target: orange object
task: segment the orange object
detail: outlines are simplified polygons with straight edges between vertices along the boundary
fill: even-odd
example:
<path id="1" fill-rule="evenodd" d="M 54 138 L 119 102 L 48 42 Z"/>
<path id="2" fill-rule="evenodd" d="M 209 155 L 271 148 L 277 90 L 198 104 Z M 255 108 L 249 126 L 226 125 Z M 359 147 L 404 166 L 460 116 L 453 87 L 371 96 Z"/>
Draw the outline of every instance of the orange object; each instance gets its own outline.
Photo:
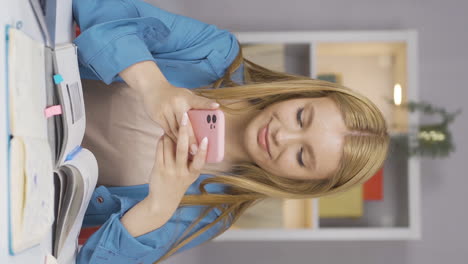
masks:
<path id="1" fill-rule="evenodd" d="M 77 38 L 80 34 L 81 32 L 81 31 L 79 27 L 77 26 L 79 25 L 75 25 L 75 33 Z"/>
<path id="2" fill-rule="evenodd" d="M 91 235 L 95 233 L 101 226 L 96 226 L 98 227 L 90 227 L 82 228 L 79 235 L 78 240 L 79 245 L 83 245 Z"/>
<path id="3" fill-rule="evenodd" d="M 383 168 L 381 168 L 377 173 L 366 182 L 364 184 L 364 200 L 383 200 Z"/>

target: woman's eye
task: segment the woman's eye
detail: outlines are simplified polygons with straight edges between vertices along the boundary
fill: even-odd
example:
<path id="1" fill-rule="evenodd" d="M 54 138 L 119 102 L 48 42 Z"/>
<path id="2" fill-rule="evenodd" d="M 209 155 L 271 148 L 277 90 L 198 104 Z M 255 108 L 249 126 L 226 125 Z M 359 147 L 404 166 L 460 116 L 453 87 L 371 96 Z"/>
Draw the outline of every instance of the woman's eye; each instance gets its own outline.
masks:
<path id="1" fill-rule="evenodd" d="M 297 157 L 298 162 L 301 167 L 305 167 L 302 156 L 303 151 L 303 147 L 302 146 L 300 152 L 298 152 Z"/>
<path id="2" fill-rule="evenodd" d="M 305 108 L 299 108 L 297 112 L 297 119 L 302 129 L 303 124 L 302 121 L 302 113 L 304 109 Z"/>

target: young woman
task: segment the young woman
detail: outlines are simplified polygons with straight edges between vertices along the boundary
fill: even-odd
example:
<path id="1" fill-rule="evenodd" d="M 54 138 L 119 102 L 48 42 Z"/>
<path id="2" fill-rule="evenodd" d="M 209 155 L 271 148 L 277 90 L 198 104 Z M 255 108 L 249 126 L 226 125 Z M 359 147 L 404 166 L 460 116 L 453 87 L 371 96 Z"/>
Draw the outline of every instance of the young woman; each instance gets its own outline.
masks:
<path id="1" fill-rule="evenodd" d="M 367 180 L 383 165 L 389 142 L 385 121 L 377 107 L 365 97 L 337 84 L 269 70 L 242 57 L 241 45 L 230 32 L 184 16 L 173 14 L 139 0 L 73 0 L 73 15 L 82 32 L 73 42 L 77 45 L 87 116 L 87 126 L 83 146 L 95 153 L 99 166 L 99 181 L 85 216 L 84 227 L 95 227 L 96 231 L 82 247 L 77 258 L 77 263 L 158 263 L 172 255 L 203 243 L 221 234 L 233 224 L 248 207 L 267 197 L 300 199 L 317 197 L 344 191 Z M 205 164 L 206 144 L 196 145 L 190 123 L 185 113 L 190 109 L 216 108 L 212 102 L 218 102 L 226 117 L 226 151 L 223 163 Z"/>

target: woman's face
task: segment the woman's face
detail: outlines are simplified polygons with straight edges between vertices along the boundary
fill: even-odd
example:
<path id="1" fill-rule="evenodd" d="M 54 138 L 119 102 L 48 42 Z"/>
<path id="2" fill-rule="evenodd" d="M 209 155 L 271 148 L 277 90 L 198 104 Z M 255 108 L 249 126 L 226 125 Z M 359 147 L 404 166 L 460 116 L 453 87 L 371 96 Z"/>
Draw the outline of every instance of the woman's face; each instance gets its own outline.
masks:
<path id="1" fill-rule="evenodd" d="M 248 123 L 245 132 L 245 147 L 250 157 L 258 166 L 275 175 L 295 179 L 320 179 L 325 178 L 337 169 L 342 151 L 344 136 L 348 131 L 343 121 L 341 113 L 334 101 L 326 97 L 308 98 L 292 99 L 273 104 L 263 110 Z M 266 135 L 267 151 L 262 145 L 264 135 Z"/>

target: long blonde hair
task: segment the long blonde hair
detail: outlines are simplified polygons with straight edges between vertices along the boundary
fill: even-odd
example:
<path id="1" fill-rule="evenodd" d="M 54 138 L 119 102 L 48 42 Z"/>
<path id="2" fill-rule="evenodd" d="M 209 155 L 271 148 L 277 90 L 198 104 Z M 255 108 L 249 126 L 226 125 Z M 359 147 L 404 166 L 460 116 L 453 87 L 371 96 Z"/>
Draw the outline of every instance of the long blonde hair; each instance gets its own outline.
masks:
<path id="1" fill-rule="evenodd" d="M 345 136 L 343 151 L 339 166 L 335 174 L 325 179 L 301 180 L 275 176 L 252 163 L 235 164 L 230 171 L 225 172 L 205 170 L 201 173 L 214 174 L 200 183 L 200 195 L 185 195 L 179 206 L 202 205 L 207 206 L 198 219 L 190 225 L 184 233 L 160 259 L 153 263 L 158 263 L 170 256 L 185 245 L 220 221 L 223 221 L 221 230 L 210 239 L 212 239 L 221 234 L 237 221 L 244 211 L 261 200 L 269 197 L 276 198 L 301 199 L 319 197 L 345 191 L 368 180 L 383 164 L 388 151 L 389 137 L 383 115 L 373 103 L 363 96 L 345 87 L 335 83 L 313 79 L 308 77 L 273 71 L 252 62 L 242 56 L 242 49 L 239 42 L 240 51 L 235 60 L 226 71 L 225 75 L 210 86 L 201 87 L 192 90 L 195 94 L 216 100 L 226 99 L 243 100 L 251 103 L 249 107 L 240 109 L 231 108 L 226 105 L 221 104 L 220 109 L 230 113 L 241 113 L 255 109 L 259 110 L 274 103 L 294 98 L 319 97 L 329 97 L 336 103 L 341 112 L 346 126 L 352 133 Z M 215 206 L 223 213 L 214 221 L 188 237 L 184 238 L 196 224 L 208 214 Z M 244 73 L 245 85 L 239 85 L 231 80 L 231 75 L 239 66 L 244 61 Z M 205 191 L 204 185 L 211 183 L 223 184 L 227 186 L 226 192 L 222 194 L 211 194 Z M 223 83 L 225 88 L 218 89 Z"/>

